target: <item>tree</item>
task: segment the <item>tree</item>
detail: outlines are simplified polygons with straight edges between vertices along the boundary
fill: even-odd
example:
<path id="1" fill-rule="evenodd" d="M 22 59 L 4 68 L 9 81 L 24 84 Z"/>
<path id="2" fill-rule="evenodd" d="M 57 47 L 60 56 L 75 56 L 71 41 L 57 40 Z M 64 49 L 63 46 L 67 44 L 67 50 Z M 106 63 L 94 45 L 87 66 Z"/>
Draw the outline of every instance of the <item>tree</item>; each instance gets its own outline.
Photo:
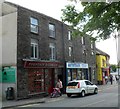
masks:
<path id="1" fill-rule="evenodd" d="M 116 72 L 117 65 L 111 64 L 110 67 L 113 72 Z"/>
<path id="2" fill-rule="evenodd" d="M 92 36 L 95 31 L 97 32 L 96 37 L 94 38 L 99 39 L 104 39 L 102 40 L 108 39 L 113 32 L 116 31 L 120 30 L 120 1 L 118 2 L 113 2 L 109 3 L 103 2 L 81 2 L 81 3 L 84 8 L 82 12 L 79 12 L 79 11 L 75 9 L 75 5 L 69 5 L 64 8 L 66 9 L 62 9 L 63 14 L 62 15 L 62 21 L 65 22 L 67 21 L 70 25 L 71 23 L 72 28 L 75 28 L 77 32 L 75 33 L 78 33 L 83 36 L 86 34 L 89 34 L 87 35 Z"/>

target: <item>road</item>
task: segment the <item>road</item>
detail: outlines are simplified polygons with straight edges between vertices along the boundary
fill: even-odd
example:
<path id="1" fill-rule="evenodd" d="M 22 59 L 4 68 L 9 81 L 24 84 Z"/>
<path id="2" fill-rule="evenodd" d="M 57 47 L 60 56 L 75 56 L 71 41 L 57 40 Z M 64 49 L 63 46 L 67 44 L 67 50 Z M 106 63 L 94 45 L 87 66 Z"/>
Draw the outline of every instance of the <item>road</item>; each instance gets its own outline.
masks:
<path id="1" fill-rule="evenodd" d="M 68 98 L 65 94 L 64 97 L 55 98 L 51 98 L 51 100 L 47 101 L 44 103 L 33 104 L 27 105 L 16 107 L 16 108 L 35 107 L 118 107 L 118 86 L 116 85 L 112 85 L 109 87 L 107 87 L 103 89 L 100 89 L 98 94 L 92 95 L 88 95 L 84 97 L 73 96 L 70 98 Z"/>

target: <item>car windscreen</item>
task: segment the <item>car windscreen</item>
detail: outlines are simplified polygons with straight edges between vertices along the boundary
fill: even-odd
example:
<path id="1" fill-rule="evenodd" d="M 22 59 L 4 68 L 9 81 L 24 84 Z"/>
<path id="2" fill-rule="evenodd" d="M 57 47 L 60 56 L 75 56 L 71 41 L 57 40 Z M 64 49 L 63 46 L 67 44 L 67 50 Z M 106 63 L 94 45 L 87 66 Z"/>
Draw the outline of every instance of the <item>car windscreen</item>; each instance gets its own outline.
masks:
<path id="1" fill-rule="evenodd" d="M 70 84 L 69 82 L 67 86 L 75 86 L 79 83 L 77 82 L 70 82 Z"/>

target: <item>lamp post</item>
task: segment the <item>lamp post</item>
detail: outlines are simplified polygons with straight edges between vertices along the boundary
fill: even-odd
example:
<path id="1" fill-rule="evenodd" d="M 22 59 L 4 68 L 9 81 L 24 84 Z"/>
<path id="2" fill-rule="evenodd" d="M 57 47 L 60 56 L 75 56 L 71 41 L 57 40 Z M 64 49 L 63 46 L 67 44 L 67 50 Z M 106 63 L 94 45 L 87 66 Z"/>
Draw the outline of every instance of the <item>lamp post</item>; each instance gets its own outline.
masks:
<path id="1" fill-rule="evenodd" d="M 120 52 L 119 48 L 120 50 L 118 43 L 119 45 L 120 37 L 119 39 L 120 33 L 120 32 L 119 30 L 117 36 L 116 33 L 114 37 L 116 42 L 115 41 L 116 45 L 116 49 L 117 61 L 117 68 L 118 76 L 120 79 L 120 75 L 119 72 L 120 74 L 119 69 L 120 59 L 119 55 L 120 57 Z"/>

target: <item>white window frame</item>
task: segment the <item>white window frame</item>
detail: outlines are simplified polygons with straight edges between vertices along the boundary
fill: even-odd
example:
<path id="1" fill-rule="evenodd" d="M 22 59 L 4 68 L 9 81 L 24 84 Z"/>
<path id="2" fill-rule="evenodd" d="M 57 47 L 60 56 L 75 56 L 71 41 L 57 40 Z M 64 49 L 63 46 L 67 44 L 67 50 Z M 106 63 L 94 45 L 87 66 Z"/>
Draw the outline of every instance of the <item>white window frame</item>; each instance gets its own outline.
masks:
<path id="1" fill-rule="evenodd" d="M 92 40 L 91 43 L 91 49 L 95 48 L 94 47 Z"/>
<path id="2" fill-rule="evenodd" d="M 85 44 L 85 38 L 83 37 L 81 37 L 81 41 L 84 46 Z"/>
<path id="3" fill-rule="evenodd" d="M 33 34 L 34 33 L 38 34 L 38 25 L 39 27 L 38 23 L 38 19 L 31 17 L 30 18 L 30 30 Z"/>
<path id="4" fill-rule="evenodd" d="M 50 51 L 50 60 L 55 60 L 56 58 L 56 48 L 54 43 L 50 43 L 49 45 Z"/>
<path id="5" fill-rule="evenodd" d="M 55 38 L 55 25 L 50 23 L 49 24 L 49 37 Z"/>
<path id="6" fill-rule="evenodd" d="M 35 39 L 31 39 L 31 47 L 33 47 L 33 52 L 32 50 L 31 48 L 31 59 L 38 59 L 38 41 Z M 32 54 L 32 52 L 33 53 L 33 57 Z"/>
<path id="7" fill-rule="evenodd" d="M 72 52 L 73 50 L 71 46 L 69 46 L 68 51 L 69 49 L 68 54 L 68 56 L 71 57 L 72 56 Z"/>
<path id="8" fill-rule="evenodd" d="M 72 40 L 72 33 L 69 29 L 68 34 L 68 39 L 69 41 Z"/>
<path id="9" fill-rule="evenodd" d="M 91 51 L 91 55 L 94 55 L 94 51 L 92 49 Z"/>

